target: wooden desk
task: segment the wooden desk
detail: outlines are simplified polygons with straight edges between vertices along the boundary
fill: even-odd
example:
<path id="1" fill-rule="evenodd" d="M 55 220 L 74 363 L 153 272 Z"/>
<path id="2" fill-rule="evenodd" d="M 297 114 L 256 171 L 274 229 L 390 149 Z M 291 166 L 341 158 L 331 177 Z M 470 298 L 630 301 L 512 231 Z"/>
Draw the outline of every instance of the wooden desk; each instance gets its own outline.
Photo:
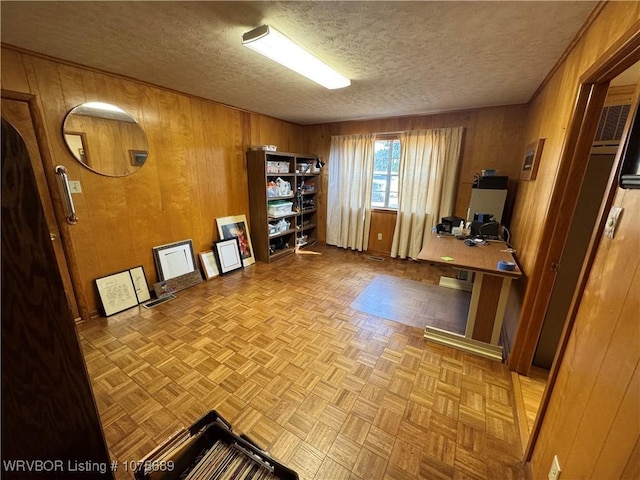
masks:
<path id="1" fill-rule="evenodd" d="M 498 270 L 498 261 L 515 262 L 512 254 L 504 250 L 508 247 L 502 242 L 490 242 L 485 245 L 469 246 L 452 236 L 439 236 L 434 233 L 427 241 L 418 255 L 418 259 L 475 272 L 475 278 L 473 283 L 470 307 L 464 336 L 429 326 L 425 328 L 425 338 L 436 342 L 454 347 L 500 361 L 502 360 L 502 348 L 498 344 L 508 297 L 511 281 L 520 277 L 522 273 L 517 264 L 514 271 Z"/>

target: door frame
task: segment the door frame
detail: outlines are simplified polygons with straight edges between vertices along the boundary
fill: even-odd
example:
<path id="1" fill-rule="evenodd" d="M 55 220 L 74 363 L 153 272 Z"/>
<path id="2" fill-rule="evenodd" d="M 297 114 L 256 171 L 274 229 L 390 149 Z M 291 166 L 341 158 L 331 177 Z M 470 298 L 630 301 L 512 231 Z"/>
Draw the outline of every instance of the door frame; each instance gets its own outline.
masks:
<path id="1" fill-rule="evenodd" d="M 41 195 L 40 201 L 45 205 L 49 203 L 54 213 L 64 257 L 59 259 L 58 265 L 66 265 L 67 272 L 61 272 L 61 275 L 66 275 L 70 278 L 72 289 L 68 294 L 72 296 L 76 303 L 80 319 L 89 320 L 91 316 L 87 300 L 83 289 L 79 287 L 81 282 L 68 223 L 66 221 L 63 204 L 58 187 L 58 181 L 52 167 L 54 163 L 49 149 L 41 112 L 36 95 L 1 89 L 0 94 L 2 99 L 25 102 L 29 110 L 35 134 L 38 149 L 48 189 L 48 197 Z"/>
<path id="2" fill-rule="evenodd" d="M 556 275 L 551 266 L 560 261 L 586 169 L 593 140 L 611 80 L 640 60 L 640 21 L 637 21 L 581 75 L 577 97 L 569 127 L 549 210 L 551 214 L 544 225 L 541 249 L 531 278 L 535 279 L 525 297 L 519 326 L 512 354 L 508 362 L 508 368 L 527 375 L 532 363 Z M 586 285 L 604 230 L 607 217 L 618 189 L 618 177 L 621 166 L 625 140 L 618 150 L 598 214 L 598 219 L 592 233 L 548 378 L 547 383 L 525 452 L 524 461 L 530 462 L 557 377 L 560 363 L 564 355 Z M 630 120 L 639 104 L 636 90 L 636 100 L 629 114 Z M 629 120 L 621 138 L 626 139 L 629 127 Z"/>

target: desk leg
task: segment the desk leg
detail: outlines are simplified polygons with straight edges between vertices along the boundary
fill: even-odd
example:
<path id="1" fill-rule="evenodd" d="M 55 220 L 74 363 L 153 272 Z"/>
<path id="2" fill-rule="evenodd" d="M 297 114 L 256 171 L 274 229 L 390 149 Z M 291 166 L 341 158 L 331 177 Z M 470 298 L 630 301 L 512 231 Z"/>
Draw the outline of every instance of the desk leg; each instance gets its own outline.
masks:
<path id="1" fill-rule="evenodd" d="M 498 345 L 499 338 L 505 311 L 511 282 L 511 278 L 476 272 L 473 287 L 467 323 L 464 336 L 427 326 L 425 330 L 425 339 L 450 346 L 491 359 L 502 361 L 502 347 Z"/>
<path id="2" fill-rule="evenodd" d="M 507 303 L 512 279 L 508 277 L 502 277 L 502 283 L 499 300 L 496 311 L 495 318 L 491 339 L 491 344 L 496 345 L 498 344 L 506 310 Z"/>
<path id="3" fill-rule="evenodd" d="M 498 344 L 507 304 L 511 282 L 512 278 L 479 273 L 474 284 L 465 334 L 466 337 L 494 345 Z"/>
<path id="4" fill-rule="evenodd" d="M 466 270 L 456 269 L 458 272 L 456 278 L 446 277 L 441 277 L 439 282 L 439 286 L 443 287 L 472 292 L 473 286 L 473 279 L 474 273 L 470 271 Z"/>

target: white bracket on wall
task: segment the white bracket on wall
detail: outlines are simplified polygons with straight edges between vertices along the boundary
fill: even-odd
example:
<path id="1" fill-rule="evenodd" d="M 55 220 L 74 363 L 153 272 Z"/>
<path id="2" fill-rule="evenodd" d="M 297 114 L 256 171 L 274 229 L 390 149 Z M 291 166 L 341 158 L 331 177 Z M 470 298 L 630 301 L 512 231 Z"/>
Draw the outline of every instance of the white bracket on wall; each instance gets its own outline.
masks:
<path id="1" fill-rule="evenodd" d="M 623 208 L 616 206 L 612 206 L 608 217 L 606 222 L 604 231 L 604 235 L 609 238 L 613 238 L 614 236 L 619 217 L 622 212 Z"/>

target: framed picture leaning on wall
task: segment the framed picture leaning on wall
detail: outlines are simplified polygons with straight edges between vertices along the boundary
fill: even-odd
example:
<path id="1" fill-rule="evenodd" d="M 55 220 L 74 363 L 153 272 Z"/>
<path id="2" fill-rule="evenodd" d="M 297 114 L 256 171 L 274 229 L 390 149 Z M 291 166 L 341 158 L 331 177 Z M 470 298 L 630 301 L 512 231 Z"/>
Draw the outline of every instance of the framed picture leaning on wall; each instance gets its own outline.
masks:
<path id="1" fill-rule="evenodd" d="M 219 273 L 221 275 L 243 268 L 243 262 L 238 237 L 233 237 L 231 238 L 217 241 L 213 243 L 213 251 L 214 251 Z"/>
<path id="2" fill-rule="evenodd" d="M 224 240 L 236 237 L 238 240 L 244 266 L 247 266 L 255 263 L 255 259 L 254 255 L 247 221 L 245 215 L 238 215 L 234 216 L 222 217 L 216 219 L 217 226 L 220 240 Z"/>
<path id="3" fill-rule="evenodd" d="M 199 257 L 202 268 L 204 273 L 207 280 L 219 275 L 218 267 L 216 261 L 215 256 L 213 251 L 207 251 L 199 253 Z"/>

